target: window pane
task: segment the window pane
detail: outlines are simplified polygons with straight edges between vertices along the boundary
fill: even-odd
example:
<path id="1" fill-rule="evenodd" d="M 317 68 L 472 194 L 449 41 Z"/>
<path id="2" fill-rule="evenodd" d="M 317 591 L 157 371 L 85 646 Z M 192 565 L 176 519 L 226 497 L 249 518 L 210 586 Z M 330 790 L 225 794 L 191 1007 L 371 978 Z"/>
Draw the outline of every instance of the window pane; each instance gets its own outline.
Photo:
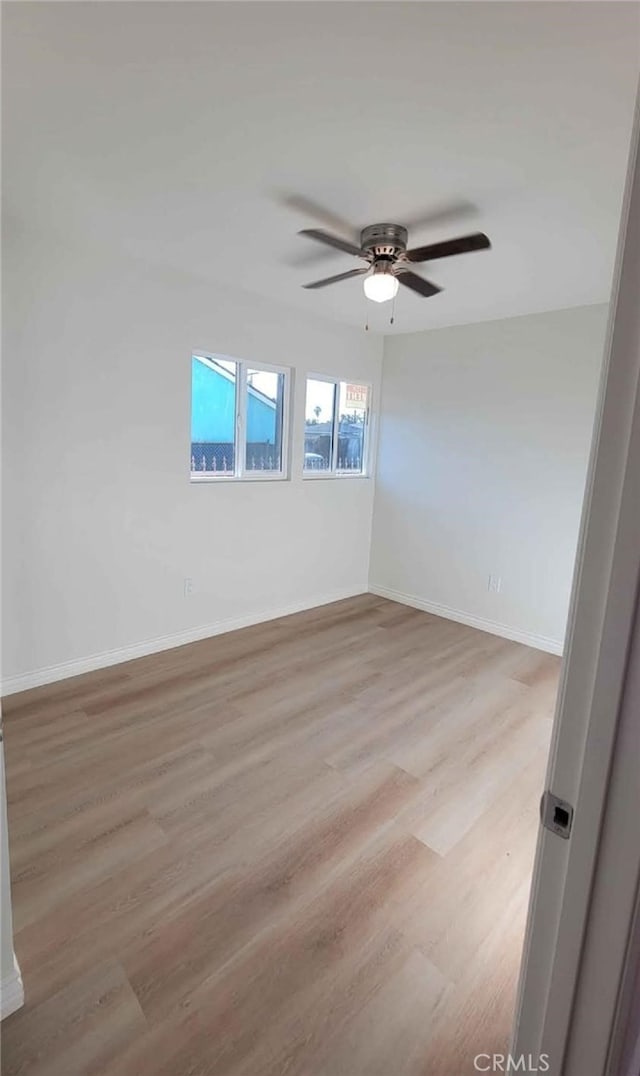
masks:
<path id="1" fill-rule="evenodd" d="M 337 467 L 339 471 L 350 473 L 362 473 L 364 469 L 364 456 L 365 434 L 368 406 L 368 386 L 341 382 L 339 388 L 339 434 Z"/>
<path id="2" fill-rule="evenodd" d="M 285 384 L 285 374 L 250 368 L 246 371 L 247 383 L 246 446 L 245 467 L 247 472 L 258 471 L 282 471 L 282 439 Z"/>
<path id="3" fill-rule="evenodd" d="M 191 472 L 195 475 L 206 473 L 232 477 L 235 472 L 235 441 L 236 389 L 237 368 L 235 363 L 225 360 L 217 360 L 193 355 L 192 362 L 191 462 Z"/>
<path id="4" fill-rule="evenodd" d="M 334 403 L 336 387 L 334 383 L 311 379 L 307 379 L 306 392 L 305 421 L 304 471 L 330 471 L 332 464 Z"/>

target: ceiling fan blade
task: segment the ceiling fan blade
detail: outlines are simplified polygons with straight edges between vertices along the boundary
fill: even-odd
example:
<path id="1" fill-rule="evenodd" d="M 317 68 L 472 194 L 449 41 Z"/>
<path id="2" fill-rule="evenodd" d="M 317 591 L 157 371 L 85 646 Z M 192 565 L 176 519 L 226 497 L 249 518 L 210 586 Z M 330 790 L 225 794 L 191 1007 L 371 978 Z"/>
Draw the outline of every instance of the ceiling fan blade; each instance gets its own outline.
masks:
<path id="1" fill-rule="evenodd" d="M 287 193 L 279 192 L 276 197 L 283 206 L 300 214 L 306 219 L 315 219 L 318 224 L 325 228 L 350 238 L 356 244 L 360 234 L 353 224 L 334 211 L 325 207 L 320 203 L 308 197 L 289 192 Z"/>
<path id="2" fill-rule="evenodd" d="M 429 297 L 439 293 L 442 289 L 419 276 L 419 275 L 410 271 L 398 271 L 395 275 L 400 283 L 406 286 L 425 297 Z"/>
<path id="3" fill-rule="evenodd" d="M 369 272 L 368 267 L 358 268 L 336 275 L 307 284 L 301 285 L 306 289 L 317 289 L 344 280 L 354 277 L 364 275 Z"/>
<path id="4" fill-rule="evenodd" d="M 432 244 L 406 251 L 403 258 L 412 263 L 427 261 L 492 247 L 490 241 L 484 233 L 476 233 L 474 234 L 443 242 Z"/>
<path id="5" fill-rule="evenodd" d="M 416 213 L 412 215 L 403 214 L 401 219 L 404 225 L 411 234 L 418 230 L 459 222 L 463 218 L 477 215 L 479 211 L 476 205 L 466 200 L 458 199 L 440 203 L 428 212 Z"/>
<path id="6" fill-rule="evenodd" d="M 355 256 L 368 259 L 367 253 L 349 242 L 338 237 L 318 229 L 304 229 L 297 234 L 306 236 L 334 248 Z"/>

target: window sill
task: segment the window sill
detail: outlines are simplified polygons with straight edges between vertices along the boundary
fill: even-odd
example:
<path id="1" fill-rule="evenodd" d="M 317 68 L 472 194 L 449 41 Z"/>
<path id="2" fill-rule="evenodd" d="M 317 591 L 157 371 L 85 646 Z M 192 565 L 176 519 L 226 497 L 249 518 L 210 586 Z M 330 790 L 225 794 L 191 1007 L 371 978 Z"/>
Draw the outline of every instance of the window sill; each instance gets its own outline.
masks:
<path id="1" fill-rule="evenodd" d="M 190 474 L 190 483 L 195 485 L 212 483 L 233 484 L 252 482 L 272 482 L 276 481 L 285 482 L 289 480 L 288 476 L 280 473 L 247 474 L 242 476 L 207 473 L 200 474 Z"/>
<path id="2" fill-rule="evenodd" d="M 340 480 L 345 479 L 349 480 L 368 479 L 372 476 L 364 473 L 342 472 L 327 472 L 323 473 L 319 472 L 317 473 L 303 473 L 303 480 L 309 480 L 313 481 L 322 480 Z"/>

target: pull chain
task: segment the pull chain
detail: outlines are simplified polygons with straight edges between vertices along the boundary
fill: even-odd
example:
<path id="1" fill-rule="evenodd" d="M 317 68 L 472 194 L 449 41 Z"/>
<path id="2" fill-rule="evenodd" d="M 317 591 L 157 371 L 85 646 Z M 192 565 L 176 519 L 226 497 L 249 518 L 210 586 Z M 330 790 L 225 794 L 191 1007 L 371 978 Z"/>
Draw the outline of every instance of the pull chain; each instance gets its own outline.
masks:
<path id="1" fill-rule="evenodd" d="M 392 304 L 392 308 L 390 320 L 390 325 L 393 325 L 395 320 L 395 313 L 396 295 L 393 296 Z"/>

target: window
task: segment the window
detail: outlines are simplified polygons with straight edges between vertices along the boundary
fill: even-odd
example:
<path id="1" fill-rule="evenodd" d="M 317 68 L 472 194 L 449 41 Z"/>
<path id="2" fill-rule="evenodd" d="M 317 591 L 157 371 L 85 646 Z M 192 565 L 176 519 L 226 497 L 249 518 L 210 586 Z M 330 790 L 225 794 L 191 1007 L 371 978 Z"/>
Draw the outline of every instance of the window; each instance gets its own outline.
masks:
<path id="1" fill-rule="evenodd" d="M 191 464 L 192 480 L 286 478 L 287 448 L 286 444 L 289 383 L 288 371 L 282 368 L 202 355 L 192 355 Z"/>
<path id="2" fill-rule="evenodd" d="M 305 477 L 362 475 L 366 473 L 367 434 L 369 403 L 369 386 L 317 377 L 307 378 L 306 391 L 305 416 L 304 470 Z"/>

